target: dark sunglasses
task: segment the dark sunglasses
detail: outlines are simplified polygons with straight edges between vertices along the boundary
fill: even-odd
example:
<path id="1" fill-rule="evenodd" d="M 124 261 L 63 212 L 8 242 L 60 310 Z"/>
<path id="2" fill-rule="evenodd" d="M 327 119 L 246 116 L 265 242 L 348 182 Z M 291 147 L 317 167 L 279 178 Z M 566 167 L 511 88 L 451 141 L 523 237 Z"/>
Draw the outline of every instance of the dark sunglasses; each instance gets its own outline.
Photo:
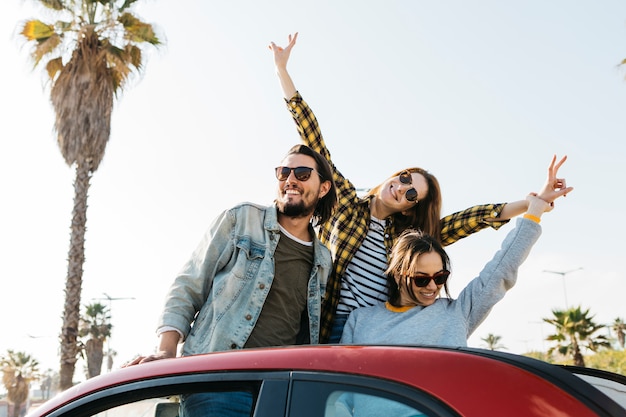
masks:
<path id="1" fill-rule="evenodd" d="M 290 167 L 280 166 L 275 169 L 276 171 L 276 178 L 280 181 L 285 181 L 293 170 L 295 178 L 299 181 L 306 181 L 311 177 L 311 173 L 316 169 L 302 166 L 293 168 Z M 317 173 L 319 174 L 321 179 L 321 174 Z"/>
<path id="2" fill-rule="evenodd" d="M 402 184 L 408 185 L 412 185 L 412 176 L 410 171 L 404 171 L 399 174 L 399 179 Z M 413 202 L 417 201 L 418 195 L 417 190 L 413 187 L 408 189 L 405 193 L 405 197 L 409 202 Z"/>
<path id="3" fill-rule="evenodd" d="M 418 287 L 425 287 L 429 284 L 431 280 L 435 280 L 434 281 L 436 285 L 442 285 L 446 283 L 448 278 L 449 278 L 450 272 L 446 270 L 438 272 L 431 276 L 426 275 L 414 276 L 408 276 L 412 283 Z"/>

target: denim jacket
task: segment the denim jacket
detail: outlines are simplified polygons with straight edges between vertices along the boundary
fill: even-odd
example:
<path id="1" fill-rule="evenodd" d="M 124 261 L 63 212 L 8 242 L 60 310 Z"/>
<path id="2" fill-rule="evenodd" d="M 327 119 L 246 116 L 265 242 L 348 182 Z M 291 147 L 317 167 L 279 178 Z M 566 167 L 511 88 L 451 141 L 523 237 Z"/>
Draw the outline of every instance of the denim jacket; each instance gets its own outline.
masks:
<path id="1" fill-rule="evenodd" d="M 158 327 L 172 327 L 180 331 L 184 337 L 183 355 L 188 355 L 243 348 L 260 314 L 274 278 L 274 253 L 280 237 L 276 205 L 266 207 L 250 203 L 242 203 L 224 212 L 216 218 L 208 231 L 173 283 L 166 297 L 164 310 L 160 318 Z M 318 343 L 321 305 L 332 263 L 329 250 L 321 244 L 311 227 L 311 232 L 314 239 L 314 258 L 308 286 L 308 312 L 310 341 L 314 344 Z"/>

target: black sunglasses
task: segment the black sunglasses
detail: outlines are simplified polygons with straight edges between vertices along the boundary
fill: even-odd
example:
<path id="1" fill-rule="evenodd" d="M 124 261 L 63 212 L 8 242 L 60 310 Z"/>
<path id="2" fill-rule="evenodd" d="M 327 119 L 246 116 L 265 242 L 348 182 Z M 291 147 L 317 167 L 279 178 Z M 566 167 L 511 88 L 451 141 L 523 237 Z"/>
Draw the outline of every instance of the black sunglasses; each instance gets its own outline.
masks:
<path id="1" fill-rule="evenodd" d="M 429 284 L 431 280 L 435 280 L 434 281 L 436 285 L 442 285 L 446 283 L 448 278 L 449 278 L 450 272 L 446 270 L 441 270 L 443 271 L 438 272 L 431 276 L 426 275 L 414 276 L 408 276 L 407 278 L 411 280 L 416 287 L 425 287 Z"/>
<path id="2" fill-rule="evenodd" d="M 293 170 L 295 177 L 298 181 L 306 181 L 311 177 L 311 173 L 316 169 L 302 166 L 293 168 L 290 167 L 280 166 L 275 169 L 276 173 L 276 178 L 280 181 L 285 181 Z M 322 178 L 321 174 L 317 174 Z"/>
<path id="3" fill-rule="evenodd" d="M 399 179 L 402 184 L 412 185 L 412 176 L 410 171 L 404 171 L 399 174 Z M 418 197 L 418 193 L 414 187 L 407 189 L 405 193 L 405 198 L 410 202 L 416 202 Z"/>

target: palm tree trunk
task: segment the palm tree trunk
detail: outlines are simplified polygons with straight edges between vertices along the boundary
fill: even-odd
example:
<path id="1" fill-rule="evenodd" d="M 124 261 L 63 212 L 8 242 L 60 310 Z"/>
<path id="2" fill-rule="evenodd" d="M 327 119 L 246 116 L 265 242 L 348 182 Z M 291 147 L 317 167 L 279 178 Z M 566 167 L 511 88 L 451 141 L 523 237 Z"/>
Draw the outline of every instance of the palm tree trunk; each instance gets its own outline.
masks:
<path id="1" fill-rule="evenodd" d="M 20 417 L 23 404 L 24 403 L 14 403 L 11 415 L 11 417 Z"/>
<path id="2" fill-rule="evenodd" d="M 68 271 L 66 281 L 63 321 L 60 339 L 61 347 L 60 373 L 60 390 L 69 389 L 73 384 L 73 378 L 79 349 L 77 340 L 80 312 L 83 266 L 85 257 L 84 248 L 86 224 L 87 198 L 91 175 L 91 165 L 89 161 L 79 159 L 76 164 L 76 176 L 74 184 L 75 193 L 71 227 L 71 237 L 68 258 Z"/>
<path id="3" fill-rule="evenodd" d="M 584 357 L 583 356 L 580 349 L 580 346 L 575 336 L 572 338 L 573 344 L 572 342 L 573 348 L 573 355 L 574 365 L 582 367 L 585 367 Z"/>
<path id="4" fill-rule="evenodd" d="M 584 357 L 583 356 L 580 351 L 581 350 L 577 350 L 574 354 L 574 361 L 575 365 L 581 367 L 585 367 Z"/>
<path id="5" fill-rule="evenodd" d="M 15 378 L 12 388 L 8 390 L 8 398 L 11 403 L 13 403 L 13 410 L 12 417 L 19 417 L 22 407 L 28 398 L 29 390 L 29 383 L 25 381 L 21 374 L 18 374 Z"/>
<path id="6" fill-rule="evenodd" d="M 103 340 L 99 339 L 88 339 L 85 345 L 85 351 L 87 359 L 88 374 L 88 378 L 91 378 L 100 375 L 104 356 L 103 349 Z"/>

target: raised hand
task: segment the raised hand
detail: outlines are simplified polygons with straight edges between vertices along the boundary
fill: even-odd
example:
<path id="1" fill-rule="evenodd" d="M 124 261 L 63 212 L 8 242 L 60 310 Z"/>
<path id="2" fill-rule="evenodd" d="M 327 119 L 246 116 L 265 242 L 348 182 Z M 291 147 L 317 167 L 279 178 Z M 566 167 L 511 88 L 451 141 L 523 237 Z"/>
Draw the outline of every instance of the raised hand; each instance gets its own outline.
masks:
<path id="1" fill-rule="evenodd" d="M 556 155 L 554 155 L 548 168 L 548 172 L 546 181 L 543 187 L 537 196 L 548 203 L 552 205 L 556 199 L 567 194 L 573 190 L 573 187 L 567 187 L 565 178 L 559 178 L 557 177 L 559 169 L 567 159 L 565 155 L 557 164 L 556 159 Z"/>
<path id="2" fill-rule="evenodd" d="M 292 48 L 295 46 L 298 34 L 297 32 L 293 35 L 289 34 L 288 39 L 288 44 L 285 48 L 277 45 L 273 42 L 270 42 L 269 49 L 273 51 L 274 55 L 274 61 L 276 67 L 282 69 L 286 68 Z"/>

